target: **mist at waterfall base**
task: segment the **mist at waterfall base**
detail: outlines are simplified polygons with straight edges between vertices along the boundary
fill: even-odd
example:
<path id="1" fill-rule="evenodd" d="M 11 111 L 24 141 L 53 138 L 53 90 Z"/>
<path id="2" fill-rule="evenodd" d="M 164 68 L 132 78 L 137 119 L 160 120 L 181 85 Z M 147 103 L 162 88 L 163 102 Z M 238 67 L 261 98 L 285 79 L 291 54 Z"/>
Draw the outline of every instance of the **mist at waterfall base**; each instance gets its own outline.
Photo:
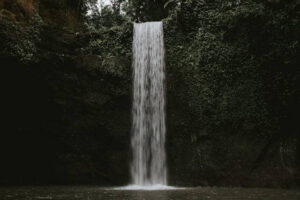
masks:
<path id="1" fill-rule="evenodd" d="M 132 131 L 131 145 L 132 147 L 133 159 L 131 165 L 131 171 L 132 185 L 116 189 L 141 190 L 154 190 L 173 189 L 167 185 L 167 172 L 165 146 L 166 125 L 165 124 L 165 88 L 164 84 L 165 78 L 165 54 L 163 34 L 163 26 L 162 22 L 149 22 L 145 23 L 134 23 L 133 55 L 133 82 Z"/>

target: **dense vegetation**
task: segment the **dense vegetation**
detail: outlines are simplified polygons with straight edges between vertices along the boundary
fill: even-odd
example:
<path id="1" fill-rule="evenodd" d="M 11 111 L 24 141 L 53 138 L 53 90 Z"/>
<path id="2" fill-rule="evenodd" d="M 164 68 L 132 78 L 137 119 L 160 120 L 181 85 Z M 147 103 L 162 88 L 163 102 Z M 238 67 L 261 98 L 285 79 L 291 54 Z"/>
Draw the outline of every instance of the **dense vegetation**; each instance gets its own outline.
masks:
<path id="1" fill-rule="evenodd" d="M 300 0 L 170 0 L 166 1 L 146 0 L 114 0 L 112 6 L 104 6 L 99 13 L 94 7 L 96 0 L 30 0 L 16 1 L 0 0 L 0 57 L 4 65 L 2 69 L 7 87 L 5 106 L 8 132 L 3 137 L 4 164 L 0 174 L 0 183 L 82 183 L 125 184 L 128 180 L 128 166 L 123 165 L 130 160 L 129 139 L 130 135 L 131 63 L 132 22 L 163 20 L 167 55 L 167 115 L 168 131 L 167 142 L 170 183 L 184 185 L 221 185 L 291 187 L 299 186 L 300 144 L 297 122 L 297 115 L 299 111 L 299 70 Z M 95 11 L 86 17 L 87 8 Z M 17 167 L 20 163 L 26 163 L 22 170 Z M 13 152 L 5 154 L 11 147 Z"/>
<path id="2" fill-rule="evenodd" d="M 194 158 L 195 173 L 202 167 L 216 171 L 226 171 L 232 167 L 236 170 L 247 169 L 255 175 L 255 170 L 264 162 L 274 162 L 287 168 L 295 166 L 299 163 L 299 135 L 297 131 L 297 111 L 299 99 L 297 85 L 299 74 L 297 68 L 299 61 L 299 48 L 298 44 L 299 26 L 299 16 L 296 9 L 298 5 L 279 2 L 273 4 L 269 2 L 247 1 L 203 1 L 193 2 L 182 3 L 177 15 L 178 27 L 171 23 L 167 25 L 167 38 L 170 73 L 169 75 L 174 77 L 173 87 L 176 92 L 175 96 L 181 99 L 187 107 L 190 119 L 186 123 L 186 131 L 195 146 L 193 151 L 198 151 L 199 155 Z M 215 161 L 216 156 L 223 158 Z M 267 158 L 272 156 L 276 156 L 269 160 Z"/>

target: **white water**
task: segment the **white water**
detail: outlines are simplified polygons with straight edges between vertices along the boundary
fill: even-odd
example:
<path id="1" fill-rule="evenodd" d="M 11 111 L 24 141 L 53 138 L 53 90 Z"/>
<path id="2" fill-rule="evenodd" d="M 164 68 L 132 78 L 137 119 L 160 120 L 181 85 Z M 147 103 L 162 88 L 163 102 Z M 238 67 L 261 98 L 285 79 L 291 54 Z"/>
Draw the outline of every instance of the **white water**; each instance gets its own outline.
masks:
<path id="1" fill-rule="evenodd" d="M 132 112 L 133 116 L 132 137 L 131 142 L 132 146 L 133 158 L 131 165 L 132 186 L 128 186 L 128 188 L 139 189 L 160 189 L 167 188 L 167 173 L 166 164 L 165 141 L 166 128 L 165 123 L 165 90 L 164 86 L 165 74 L 165 54 L 163 36 L 163 27 L 162 22 L 150 22 L 146 23 L 134 24 L 133 57 L 133 77 L 134 81 L 133 86 L 133 105 Z"/>
<path id="2" fill-rule="evenodd" d="M 156 190 L 179 190 L 184 189 L 186 188 L 181 188 L 175 187 L 164 185 L 151 185 L 147 186 L 139 185 L 129 185 L 129 186 L 113 188 L 115 190 L 149 190 L 147 191 Z"/>

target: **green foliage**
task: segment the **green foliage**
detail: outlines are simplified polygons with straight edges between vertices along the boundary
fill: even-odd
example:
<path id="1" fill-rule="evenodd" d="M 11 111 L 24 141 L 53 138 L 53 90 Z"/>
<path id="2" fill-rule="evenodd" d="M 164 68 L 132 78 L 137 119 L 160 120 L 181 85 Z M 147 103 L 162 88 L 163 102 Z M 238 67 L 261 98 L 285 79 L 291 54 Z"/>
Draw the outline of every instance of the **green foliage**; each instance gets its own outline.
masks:
<path id="1" fill-rule="evenodd" d="M 86 8 L 83 9 L 86 13 L 87 9 L 91 10 L 90 16 L 85 13 L 85 18 L 84 16 L 86 28 L 89 30 L 93 30 L 103 28 L 107 28 L 115 26 L 119 26 L 129 21 L 129 17 L 123 13 L 124 11 L 122 9 L 126 9 L 125 1 L 123 0 L 117 0 L 111 1 L 112 5 L 105 5 L 107 6 L 100 5 L 101 9 L 100 11 L 96 4 L 97 0 L 86 0 L 85 2 Z M 121 8 L 121 5 L 125 5 Z"/>
<path id="2" fill-rule="evenodd" d="M 155 1 L 157 0 L 133 0 L 129 1 L 128 6 L 127 15 L 129 15 L 133 21 L 141 22 L 146 21 L 158 21 L 168 16 L 168 9 L 165 9 L 164 6 L 167 1 L 168 0 Z"/>
<path id="3" fill-rule="evenodd" d="M 40 30 L 43 23 L 41 19 L 38 15 L 34 15 L 30 21 L 30 24 L 25 26 L 22 23 L 4 19 L 0 21 L 1 30 L 4 31 L 0 31 L 1 43 L 3 47 L 0 53 L 3 56 L 8 56 L 13 57 L 20 61 L 24 63 L 28 63 L 34 61 L 35 56 L 37 52 L 37 44 L 40 40 Z"/>
<path id="4" fill-rule="evenodd" d="M 215 35 L 203 29 L 199 29 L 197 35 L 193 36 L 190 43 L 184 43 L 180 46 L 177 46 L 179 52 L 173 57 L 168 56 L 172 69 L 168 70 L 173 74 L 178 73 L 181 79 L 177 79 L 175 88 L 180 91 L 177 95 L 187 104 L 189 111 L 194 117 L 194 123 L 197 124 L 197 128 L 210 130 L 210 132 L 228 131 L 242 134 L 255 132 L 262 128 L 264 122 L 259 119 L 265 118 L 267 113 L 264 107 L 264 102 L 259 98 L 263 95 L 260 93 L 261 85 L 259 84 L 260 78 L 259 70 L 255 69 L 255 64 L 252 57 L 245 59 L 248 55 L 244 49 L 236 48 L 229 44 L 221 42 Z"/>
<path id="5" fill-rule="evenodd" d="M 89 38 L 89 42 L 88 46 L 84 50 L 84 54 L 97 55 L 100 63 L 97 69 L 103 74 L 128 80 L 130 77 L 130 64 L 131 60 L 132 28 L 132 23 L 127 23 L 120 26 L 115 26 L 108 28 L 99 29 L 88 34 Z"/>
<path id="6" fill-rule="evenodd" d="M 299 16 L 292 12 L 289 4 L 283 4 L 279 7 L 265 2 L 248 0 L 244 1 L 200 1 L 193 0 L 182 2 L 179 8 L 164 21 L 167 62 L 167 71 L 169 86 L 168 91 L 172 96 L 171 102 L 175 101 L 182 106 L 181 110 L 188 114 L 172 124 L 181 124 L 180 138 L 171 138 L 173 145 L 181 144 L 185 139 L 185 146 L 190 146 L 188 163 L 188 167 L 196 173 L 207 170 L 222 171 L 235 165 L 248 168 L 260 153 L 252 146 L 263 145 L 266 141 L 272 143 L 273 150 L 267 149 L 268 152 L 277 152 L 276 148 L 280 148 L 279 137 L 283 141 L 293 138 L 297 141 L 295 130 L 297 130 L 297 115 L 295 109 L 299 100 L 297 85 L 299 77 L 299 71 L 296 66 L 299 66 L 299 49 L 300 21 Z M 171 155 L 171 159 L 180 160 Z M 182 157 L 180 162 L 186 162 Z M 247 137 L 249 141 L 242 140 Z M 247 156 L 247 160 L 242 158 Z"/>
<path id="7" fill-rule="evenodd" d="M 104 28 L 90 33 L 91 37 L 87 50 L 89 53 L 96 54 L 102 57 L 121 56 L 130 57 L 131 55 L 131 51 L 132 31 L 132 23 L 128 23 L 121 26 L 114 26 L 110 28 Z"/>
<path id="8" fill-rule="evenodd" d="M 291 15 L 284 10 L 276 11 L 262 3 L 256 3 L 256 1 L 206 1 L 186 1 L 181 3 L 181 12 L 165 21 L 165 26 L 169 72 L 174 76 L 177 83 L 175 87 L 180 90 L 177 95 L 186 103 L 194 117 L 194 122 L 197 128 L 207 128 L 213 132 L 254 133 L 267 134 L 278 129 L 275 118 L 270 117 L 274 110 L 271 106 L 269 98 L 282 92 L 277 91 L 273 94 L 269 93 L 268 86 L 273 87 L 274 83 L 266 81 L 266 74 L 277 72 L 270 68 L 275 59 L 278 64 L 284 60 L 290 60 L 285 62 L 285 66 L 290 66 L 292 71 L 285 72 L 281 80 L 281 86 L 277 85 L 277 89 L 282 87 L 291 92 L 287 94 L 291 98 L 295 91 L 294 83 L 283 83 L 287 76 L 293 76 L 292 80 L 296 79 L 292 69 L 298 60 L 293 60 L 299 50 L 296 36 L 299 32 L 299 19 L 294 18 L 291 22 Z M 275 76 L 271 76 L 268 80 L 279 80 Z"/>

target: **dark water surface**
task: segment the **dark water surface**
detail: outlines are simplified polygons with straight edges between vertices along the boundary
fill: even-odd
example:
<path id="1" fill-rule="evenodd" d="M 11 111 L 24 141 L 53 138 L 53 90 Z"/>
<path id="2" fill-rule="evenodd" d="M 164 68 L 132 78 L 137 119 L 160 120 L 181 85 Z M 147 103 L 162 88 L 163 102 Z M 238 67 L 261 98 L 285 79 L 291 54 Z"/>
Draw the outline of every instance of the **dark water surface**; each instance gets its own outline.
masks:
<path id="1" fill-rule="evenodd" d="M 231 188 L 191 188 L 175 190 L 149 191 L 118 190 L 110 188 L 75 186 L 77 187 L 0 187 L 0 200 L 116 200 L 120 199 L 125 200 L 245 200 L 249 199 L 254 200 L 300 200 L 300 191 L 292 190 L 270 189 L 253 189 Z"/>

